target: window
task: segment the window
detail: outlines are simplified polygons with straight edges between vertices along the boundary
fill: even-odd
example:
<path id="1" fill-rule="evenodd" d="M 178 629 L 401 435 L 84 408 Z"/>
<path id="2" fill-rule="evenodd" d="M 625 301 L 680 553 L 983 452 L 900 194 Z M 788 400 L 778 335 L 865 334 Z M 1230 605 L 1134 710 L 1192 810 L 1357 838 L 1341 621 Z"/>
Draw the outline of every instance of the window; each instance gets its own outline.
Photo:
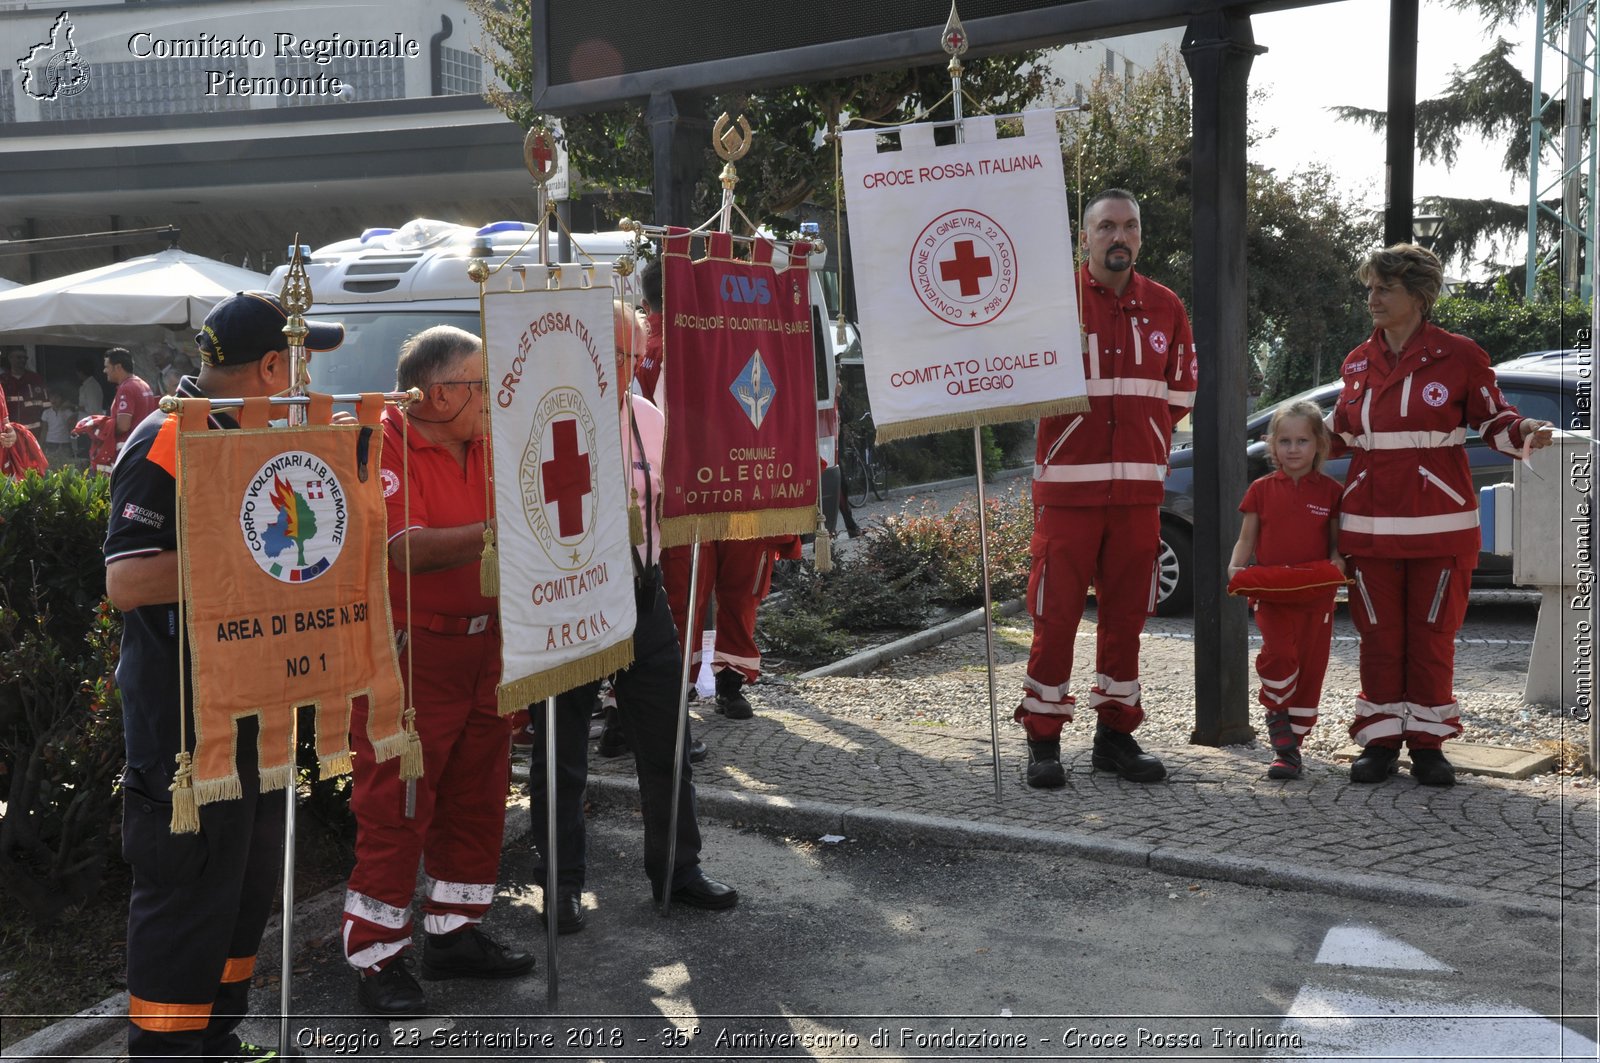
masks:
<path id="1" fill-rule="evenodd" d="M 445 46 L 441 48 L 441 85 L 443 93 L 447 95 L 457 94 L 476 95 L 483 91 L 482 58 L 475 53 Z"/>

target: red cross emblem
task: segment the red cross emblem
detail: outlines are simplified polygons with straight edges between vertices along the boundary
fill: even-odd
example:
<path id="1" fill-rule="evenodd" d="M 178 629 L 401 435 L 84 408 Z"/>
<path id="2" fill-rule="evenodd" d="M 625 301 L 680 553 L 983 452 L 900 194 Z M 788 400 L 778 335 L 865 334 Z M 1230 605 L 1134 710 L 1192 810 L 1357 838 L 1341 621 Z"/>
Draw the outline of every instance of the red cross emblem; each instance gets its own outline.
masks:
<path id="1" fill-rule="evenodd" d="M 554 173 L 557 161 L 557 150 L 554 138 L 548 129 L 536 128 L 528 133 L 524 146 L 525 164 L 530 173 L 536 180 L 544 181 Z"/>
<path id="2" fill-rule="evenodd" d="M 979 256 L 975 253 L 973 240 L 958 240 L 955 245 L 955 258 L 939 262 L 941 280 L 958 282 L 961 295 L 967 297 L 978 295 L 980 288 L 980 280 L 993 274 L 992 259 L 987 255 Z"/>
<path id="3" fill-rule="evenodd" d="M 582 501 L 592 492 L 590 456 L 578 450 L 578 420 L 568 418 L 551 423 L 552 457 L 540 465 L 542 489 L 546 505 L 553 504 L 557 507 L 558 537 L 566 539 L 582 534 L 584 527 Z"/>

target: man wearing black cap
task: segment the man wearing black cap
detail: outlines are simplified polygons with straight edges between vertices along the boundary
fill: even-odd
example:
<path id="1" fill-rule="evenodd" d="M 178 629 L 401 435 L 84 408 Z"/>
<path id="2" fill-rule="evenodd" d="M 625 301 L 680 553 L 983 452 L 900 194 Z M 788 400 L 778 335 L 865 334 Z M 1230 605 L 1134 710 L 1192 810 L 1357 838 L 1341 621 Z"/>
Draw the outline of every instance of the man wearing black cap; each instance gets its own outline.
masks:
<path id="1" fill-rule="evenodd" d="M 124 780 L 123 852 L 133 871 L 127 936 L 128 1050 L 130 1058 L 195 1057 L 250 1061 L 274 1054 L 240 1041 L 234 1031 L 246 1013 L 255 957 L 279 879 L 283 839 L 283 801 L 262 799 L 256 763 L 257 720 L 239 720 L 237 755 L 242 797 L 199 806 L 200 832 L 172 835 L 170 790 L 178 751 L 180 676 L 178 625 L 179 569 L 176 536 L 177 421 L 156 412 L 135 426 L 112 471 L 110 524 L 105 547 L 107 597 L 125 613 L 121 656 L 116 675 L 123 702 L 127 766 Z M 178 397 L 237 398 L 277 394 L 291 385 L 284 312 L 276 296 L 263 291 L 234 294 L 214 306 L 197 338 L 203 364 L 198 376 L 182 379 Z M 310 321 L 307 351 L 331 351 L 343 341 L 343 326 Z M 238 427 L 226 413 L 215 413 L 212 427 Z M 190 714 L 186 747 L 195 745 Z"/>

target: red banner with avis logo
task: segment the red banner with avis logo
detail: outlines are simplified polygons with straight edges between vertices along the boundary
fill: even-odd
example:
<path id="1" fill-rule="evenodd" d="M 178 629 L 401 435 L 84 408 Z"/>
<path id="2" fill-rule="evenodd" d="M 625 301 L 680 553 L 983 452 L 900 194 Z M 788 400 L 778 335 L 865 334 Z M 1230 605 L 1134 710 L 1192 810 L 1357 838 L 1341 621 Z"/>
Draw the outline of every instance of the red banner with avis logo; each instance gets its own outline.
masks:
<path id="1" fill-rule="evenodd" d="M 817 526 L 818 480 L 815 373 L 805 244 L 796 244 L 776 269 L 772 242 L 756 241 L 749 260 L 735 259 L 729 234 L 710 234 L 705 259 L 691 259 L 688 231 L 673 228 L 666 239 L 663 256 L 663 379 L 666 422 L 662 544 L 755 538 L 812 532 Z"/>

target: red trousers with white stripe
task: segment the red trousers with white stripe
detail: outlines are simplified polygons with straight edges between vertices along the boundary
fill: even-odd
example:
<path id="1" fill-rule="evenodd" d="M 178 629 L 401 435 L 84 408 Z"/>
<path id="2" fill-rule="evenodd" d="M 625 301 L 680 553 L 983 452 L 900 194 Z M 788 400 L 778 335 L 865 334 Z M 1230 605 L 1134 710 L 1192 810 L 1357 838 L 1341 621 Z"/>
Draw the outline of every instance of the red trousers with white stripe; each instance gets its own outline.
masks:
<path id="1" fill-rule="evenodd" d="M 498 714 L 496 692 L 500 658 L 497 626 L 478 635 L 449 636 L 417 628 L 400 660 L 402 677 L 408 674 L 408 656 L 414 655 L 413 696 L 425 770 L 415 786 L 414 815 L 406 816 L 406 785 L 399 777 L 400 757 L 376 763 L 366 731 L 366 701 L 357 701 L 351 723 L 355 769 L 352 808 L 357 820 L 356 864 L 349 879 L 342 927 L 345 955 L 351 966 L 370 971 L 383 967 L 412 943 L 411 905 L 420 861 L 425 873 L 424 930 L 443 934 L 482 919 L 491 904 L 498 872 L 509 781 L 510 720 Z"/>
<path id="2" fill-rule="evenodd" d="M 761 654 L 754 639 L 757 608 L 770 590 L 774 549 L 770 540 L 730 540 L 702 543 L 697 599 L 691 614 L 688 603 L 692 556 L 690 546 L 669 547 L 661 553 L 663 581 L 680 643 L 695 660 L 690 680 L 698 669 L 699 624 L 711 594 L 716 593 L 714 672 L 734 668 L 751 684 L 760 676 Z"/>
<path id="3" fill-rule="evenodd" d="M 1355 582 L 1348 604 L 1360 637 L 1360 675 L 1362 687 L 1350 733 L 1356 744 L 1398 747 L 1403 741 L 1412 749 L 1438 749 L 1444 741 L 1461 733 L 1459 710 L 1452 688 L 1455 637 L 1465 616 L 1471 568 L 1452 557 L 1409 559 L 1351 557 L 1350 570 Z"/>
<path id="4" fill-rule="evenodd" d="M 1321 691 L 1330 654 L 1334 597 L 1331 590 L 1321 602 L 1277 603 L 1262 599 L 1255 604 L 1255 619 L 1263 637 L 1263 646 L 1254 663 L 1261 686 L 1258 699 L 1268 712 L 1286 714 L 1296 740 L 1304 737 L 1317 722 Z"/>
<path id="5" fill-rule="evenodd" d="M 1096 674 L 1088 702 L 1109 729 L 1131 734 L 1144 719 L 1138 679 L 1140 638 L 1147 615 L 1155 608 L 1155 564 L 1159 546 L 1159 511 L 1156 505 L 1132 506 L 1080 507 L 1036 506 L 1028 600 L 1034 630 L 1022 701 L 1015 714 L 1030 740 L 1054 740 L 1073 717 L 1074 699 L 1068 695 L 1076 636 L 1091 582 L 1095 585 L 1097 605 Z"/>

